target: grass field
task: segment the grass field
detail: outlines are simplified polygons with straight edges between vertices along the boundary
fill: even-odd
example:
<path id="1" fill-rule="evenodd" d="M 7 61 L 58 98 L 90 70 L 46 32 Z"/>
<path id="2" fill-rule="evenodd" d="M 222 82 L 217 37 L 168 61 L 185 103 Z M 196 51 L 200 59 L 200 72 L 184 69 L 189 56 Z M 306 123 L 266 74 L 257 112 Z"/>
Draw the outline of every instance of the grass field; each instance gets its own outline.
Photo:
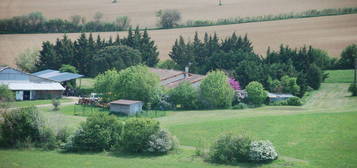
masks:
<path id="1" fill-rule="evenodd" d="M 351 14 L 353 15 L 331 16 L 299 19 L 276 21 L 256 23 L 239 24 L 218 26 L 202 27 L 187 28 L 164 30 L 155 30 L 149 31 L 150 35 L 157 45 L 160 53 L 159 57 L 163 60 L 168 59 L 168 55 L 176 39 L 181 35 L 187 40 L 192 40 L 196 31 L 203 38 L 204 32 L 212 33 L 216 32 L 222 39 L 235 32 L 239 35 L 243 35 L 247 34 L 252 41 L 256 52 L 264 56 L 269 45 L 273 49 L 278 49 L 281 44 L 286 44 L 292 47 L 301 47 L 305 45 L 311 45 L 314 47 L 324 49 L 333 57 L 339 57 L 342 50 L 347 46 L 353 43 L 357 43 L 357 36 L 352 36 L 357 33 L 357 14 Z M 0 43 L 1 63 L 11 65 L 15 65 L 14 61 L 17 56 L 28 48 L 33 48 L 40 49 L 43 41 L 48 41 L 55 42 L 56 38 L 62 38 L 63 34 L 60 33 L 56 34 L 22 34 L 0 35 Z M 104 32 L 102 33 L 93 33 L 94 37 L 100 34 L 103 38 L 107 39 L 111 36 L 115 37 L 118 32 Z M 73 40 L 79 37 L 80 33 L 69 33 L 68 36 Z M 126 36 L 128 32 L 119 32 L 121 37 Z"/>
<path id="2" fill-rule="evenodd" d="M 314 168 L 331 168 L 342 167 L 351 168 L 357 166 L 357 144 L 355 140 L 357 136 L 357 119 L 357 97 L 350 97 L 347 91 L 348 83 L 323 83 L 321 89 L 313 93 L 307 103 L 303 106 L 298 107 L 288 106 L 267 106 L 255 109 L 237 110 L 180 111 L 172 112 L 168 115 L 158 119 L 164 128 L 168 129 L 177 136 L 183 146 L 180 150 L 164 156 L 118 155 L 110 153 L 64 154 L 55 151 L 49 152 L 37 150 L 0 150 L 0 167 L 24 167 L 29 168 L 48 167 L 52 168 L 63 167 L 152 167 L 156 168 L 165 167 L 231 167 L 220 165 L 210 164 L 194 156 L 194 147 L 198 144 L 204 143 L 208 145 L 223 133 L 229 132 L 236 133 L 245 133 L 256 139 L 267 139 L 272 141 L 280 155 L 279 160 L 269 164 L 258 165 L 250 164 L 234 165 L 241 168 L 252 167 L 272 168 L 277 167 Z M 73 107 L 67 106 L 70 109 L 62 108 L 64 113 L 41 110 L 43 114 L 53 128 L 57 129 L 64 126 L 74 127 L 78 126 L 79 122 L 84 121 L 85 117 L 73 116 L 69 113 Z M 331 80 L 338 81 L 336 78 Z"/>
<path id="3" fill-rule="evenodd" d="M 324 81 L 327 83 L 352 83 L 354 78 L 353 75 L 354 75 L 354 71 L 352 70 L 330 70 L 328 71 L 324 71 L 329 74 L 329 78 L 328 78 Z"/>
<path id="4" fill-rule="evenodd" d="M 14 107 L 21 107 L 32 106 L 44 104 L 52 104 L 52 100 L 31 100 L 27 101 L 18 101 L 11 103 L 11 106 Z M 61 104 L 62 103 L 67 102 L 71 102 L 72 100 L 67 98 L 64 98 L 60 99 Z"/>
<path id="5" fill-rule="evenodd" d="M 299 12 L 311 9 L 338 8 L 357 6 L 357 2 L 353 0 L 301 0 L 297 1 L 275 0 L 268 0 L 264 1 L 258 0 L 224 0 L 222 6 L 218 6 L 218 1 L 206 0 L 183 0 L 179 1 L 173 0 L 144 0 L 132 0 L 128 1 L 124 0 L 118 0 L 118 3 L 111 3 L 111 0 L 75 0 L 77 1 L 65 0 L 60 1 L 56 0 L 2 0 L 0 3 L 0 18 L 7 18 L 29 13 L 35 11 L 40 11 L 46 16 L 52 18 L 68 18 L 73 15 L 81 15 L 86 17 L 87 21 L 91 20 L 96 12 L 102 12 L 104 16 L 103 20 L 112 21 L 118 16 L 128 16 L 131 20 L 133 26 L 139 25 L 143 27 L 156 27 L 157 18 L 154 13 L 161 9 L 178 9 L 182 14 L 182 21 L 193 20 L 214 20 L 222 18 L 241 17 L 256 16 L 294 12 Z"/>

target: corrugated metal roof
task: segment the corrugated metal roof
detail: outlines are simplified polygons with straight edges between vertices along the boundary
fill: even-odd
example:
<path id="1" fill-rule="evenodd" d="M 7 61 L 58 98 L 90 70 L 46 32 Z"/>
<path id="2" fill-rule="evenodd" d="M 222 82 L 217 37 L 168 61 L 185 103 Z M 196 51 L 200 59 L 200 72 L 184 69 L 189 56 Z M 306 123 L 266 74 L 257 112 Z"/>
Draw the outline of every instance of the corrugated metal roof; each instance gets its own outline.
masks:
<path id="1" fill-rule="evenodd" d="M 291 94 L 284 94 L 272 93 L 268 92 L 268 97 L 270 98 L 274 98 L 289 97 L 296 97 Z"/>
<path id="2" fill-rule="evenodd" d="M 10 90 L 65 90 L 65 89 L 60 83 L 56 83 L 52 82 L 54 83 L 9 83 L 7 84 Z"/>
<path id="3" fill-rule="evenodd" d="M 112 104 L 118 104 L 129 105 L 138 103 L 142 103 L 142 101 L 131 100 L 119 99 L 121 100 L 117 100 L 109 103 Z"/>
<path id="4" fill-rule="evenodd" d="M 1 71 L 6 68 L 8 67 L 4 66 L 0 66 L 0 71 Z"/>
<path id="5" fill-rule="evenodd" d="M 46 70 L 41 71 L 31 74 L 33 75 L 44 78 L 53 80 L 59 82 L 70 81 L 68 80 L 76 79 L 82 77 L 83 77 L 83 75 L 77 74 L 66 72 L 62 72 L 54 70 L 48 69 Z"/>

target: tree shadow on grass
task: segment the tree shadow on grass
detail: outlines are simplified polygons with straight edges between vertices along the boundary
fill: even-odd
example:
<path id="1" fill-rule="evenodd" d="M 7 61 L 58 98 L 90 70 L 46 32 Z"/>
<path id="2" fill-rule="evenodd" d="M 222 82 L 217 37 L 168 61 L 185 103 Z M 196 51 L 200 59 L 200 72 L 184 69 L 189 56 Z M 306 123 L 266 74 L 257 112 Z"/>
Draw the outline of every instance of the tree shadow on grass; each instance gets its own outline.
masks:
<path id="1" fill-rule="evenodd" d="M 107 154 L 110 156 L 124 158 L 138 158 L 142 159 L 155 158 L 161 157 L 166 155 L 168 154 L 163 154 L 147 153 L 135 153 L 121 152 L 117 151 L 119 152 L 111 152 Z"/>
<path id="2" fill-rule="evenodd" d="M 217 166 L 225 165 L 232 166 L 238 166 L 242 168 L 258 168 L 272 163 L 275 161 L 269 161 L 261 162 L 257 163 L 259 162 L 242 162 L 238 163 L 240 162 L 230 163 L 214 163 L 207 161 L 204 162 L 210 163 Z"/>

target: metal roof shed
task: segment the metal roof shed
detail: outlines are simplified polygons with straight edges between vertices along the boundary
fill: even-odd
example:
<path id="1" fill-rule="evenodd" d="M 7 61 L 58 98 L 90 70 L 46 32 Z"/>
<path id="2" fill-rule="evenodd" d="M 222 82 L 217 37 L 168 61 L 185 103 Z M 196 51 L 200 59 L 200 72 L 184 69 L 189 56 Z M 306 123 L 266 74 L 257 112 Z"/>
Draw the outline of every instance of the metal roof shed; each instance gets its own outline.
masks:
<path id="1" fill-rule="evenodd" d="M 53 80 L 59 82 L 63 82 L 83 77 L 83 75 L 73 73 L 65 72 L 56 71 L 56 70 L 47 69 L 47 70 L 40 71 L 32 74 L 33 75 L 44 78 Z"/>
<path id="2" fill-rule="evenodd" d="M 123 113 L 127 115 L 134 115 L 142 111 L 143 103 L 142 101 L 129 100 L 119 99 L 121 100 L 114 101 L 110 103 L 110 111 L 116 113 Z"/>

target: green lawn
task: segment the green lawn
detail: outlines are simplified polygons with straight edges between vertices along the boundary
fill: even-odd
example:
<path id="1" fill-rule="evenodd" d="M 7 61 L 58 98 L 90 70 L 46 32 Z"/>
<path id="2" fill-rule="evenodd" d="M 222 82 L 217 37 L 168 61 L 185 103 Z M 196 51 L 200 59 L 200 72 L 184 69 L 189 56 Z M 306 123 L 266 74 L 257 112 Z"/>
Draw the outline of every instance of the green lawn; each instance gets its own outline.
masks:
<path id="1" fill-rule="evenodd" d="M 300 114 L 285 116 L 269 116 L 253 117 L 238 119 L 230 119 L 218 121 L 201 122 L 197 123 L 171 126 L 169 130 L 180 139 L 181 144 L 189 146 L 196 146 L 201 143 L 209 144 L 222 134 L 227 133 L 246 134 L 251 136 L 256 139 L 267 139 L 272 141 L 281 156 L 303 160 L 309 163 L 309 166 L 322 168 L 327 167 L 353 167 L 357 165 L 357 141 L 356 143 L 357 135 L 357 108 L 356 112 L 328 114 Z"/>
<path id="2" fill-rule="evenodd" d="M 18 101 L 11 103 L 11 106 L 14 107 L 21 107 L 32 106 L 44 104 L 52 104 L 52 100 L 50 99 L 46 100 L 34 100 L 22 101 Z M 61 103 L 67 102 L 71 102 L 72 100 L 67 98 L 63 98 L 59 100 L 61 101 Z"/>
<path id="3" fill-rule="evenodd" d="M 163 156 L 150 157 L 146 156 L 132 156 L 114 155 L 110 153 L 66 154 L 55 151 L 50 152 L 35 150 L 0 150 L 0 167 L 38 168 L 45 167 L 53 168 L 66 167 L 151 167 L 155 168 L 178 167 L 196 168 L 201 167 L 231 167 L 222 165 L 210 164 L 197 157 L 193 157 L 194 153 L 193 147 L 201 143 L 210 144 L 221 134 L 227 132 L 248 134 L 256 139 L 267 139 L 272 141 L 280 155 L 278 160 L 268 164 L 257 165 L 251 164 L 242 164 L 233 167 L 249 168 L 258 167 L 262 168 L 277 167 L 316 168 L 334 168 L 338 167 L 349 168 L 357 167 L 357 97 L 350 97 L 347 91 L 348 83 L 323 83 L 321 89 L 313 93 L 304 106 L 266 106 L 254 109 L 236 110 L 173 111 L 166 116 L 158 119 L 163 127 L 168 129 L 177 136 L 183 146 L 178 152 Z M 57 113 L 45 108 L 40 109 L 52 127 L 56 128 L 65 126 L 76 127 L 80 121 L 84 121 L 86 117 L 73 116 L 73 106 L 63 107 Z"/>
<path id="4" fill-rule="evenodd" d="M 352 83 L 354 78 L 353 76 L 354 74 L 353 70 L 326 70 L 328 71 L 324 71 L 329 74 L 329 77 L 324 81 L 327 83 Z"/>

